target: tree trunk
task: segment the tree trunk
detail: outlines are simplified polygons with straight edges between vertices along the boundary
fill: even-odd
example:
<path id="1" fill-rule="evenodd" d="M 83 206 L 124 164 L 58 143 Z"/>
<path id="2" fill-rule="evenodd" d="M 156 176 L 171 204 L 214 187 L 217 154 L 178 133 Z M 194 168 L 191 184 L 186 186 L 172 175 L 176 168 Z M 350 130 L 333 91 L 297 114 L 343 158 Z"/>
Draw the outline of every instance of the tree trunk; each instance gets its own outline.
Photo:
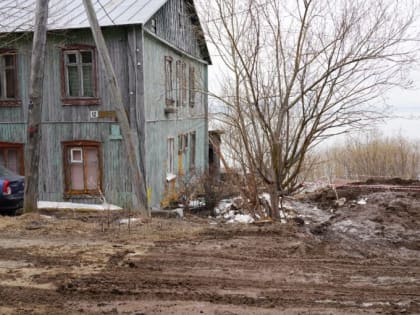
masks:
<path id="1" fill-rule="evenodd" d="M 84 5 L 86 10 L 91 27 L 93 35 L 103 67 L 112 99 L 112 103 L 114 104 L 117 118 L 120 124 L 121 129 L 132 176 L 132 184 L 134 195 L 134 201 L 133 210 L 139 210 L 143 216 L 150 216 L 147 206 L 147 201 L 145 185 L 145 179 L 141 171 L 141 168 L 139 160 L 139 153 L 136 149 L 136 143 L 139 143 L 137 137 L 139 136 L 131 131 L 127 115 L 124 106 L 121 93 L 106 44 L 97 19 L 91 0 L 83 0 Z"/>
<path id="2" fill-rule="evenodd" d="M 30 212 L 38 210 L 37 204 L 39 195 L 39 171 L 40 149 L 42 138 L 42 128 L 41 124 L 42 114 L 43 90 L 44 69 L 46 50 L 47 27 L 48 13 L 48 0 L 37 0 L 36 6 L 35 27 L 33 39 L 32 55 L 31 60 L 30 85 L 30 91 L 29 96 L 30 100 L 28 112 L 28 119 L 27 140 L 25 152 L 25 162 L 26 168 L 25 173 L 24 212 Z"/>

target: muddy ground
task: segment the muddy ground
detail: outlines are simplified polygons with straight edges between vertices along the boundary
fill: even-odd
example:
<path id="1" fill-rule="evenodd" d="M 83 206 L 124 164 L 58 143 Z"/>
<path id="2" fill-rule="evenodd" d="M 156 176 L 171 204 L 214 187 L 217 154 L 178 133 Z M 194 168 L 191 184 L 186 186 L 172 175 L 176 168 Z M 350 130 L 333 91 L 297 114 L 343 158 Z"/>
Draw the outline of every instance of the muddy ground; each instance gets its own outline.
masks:
<path id="1" fill-rule="evenodd" d="M 156 218 L 146 222 L 139 220 L 128 225 L 116 223 L 123 214 L 97 214 L 55 213 L 49 216 L 32 214 L 15 217 L 0 217 L 0 314 L 249 314 L 420 314 L 420 191 L 414 182 L 411 190 L 397 191 L 387 188 L 370 190 L 365 187 L 350 187 L 337 189 L 342 202 L 337 205 L 334 191 L 325 190 L 288 200 L 287 207 L 292 208 L 304 220 L 291 220 L 286 224 L 277 223 L 262 225 L 227 225 L 205 217 L 190 215 L 181 220 Z"/>

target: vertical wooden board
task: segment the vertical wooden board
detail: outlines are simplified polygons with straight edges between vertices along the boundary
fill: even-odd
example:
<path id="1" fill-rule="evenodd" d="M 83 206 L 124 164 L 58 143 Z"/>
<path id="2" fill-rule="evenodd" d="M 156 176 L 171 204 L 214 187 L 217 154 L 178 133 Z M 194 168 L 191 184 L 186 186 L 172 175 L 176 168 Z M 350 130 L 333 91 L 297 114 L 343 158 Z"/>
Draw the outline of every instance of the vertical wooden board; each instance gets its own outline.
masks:
<path id="1" fill-rule="evenodd" d="M 204 58 L 200 48 L 200 44 L 199 40 L 200 36 L 197 26 L 192 23 L 192 17 L 193 13 L 189 6 L 188 1 L 182 0 L 170 0 L 152 17 L 156 22 L 156 35 L 163 39 L 172 43 L 179 48 L 198 58 Z M 151 20 L 150 20 L 144 25 L 149 31 L 153 32 L 151 24 Z"/>
<path id="2" fill-rule="evenodd" d="M 64 186 L 64 177 L 63 160 L 62 141 L 87 140 L 92 140 L 101 142 L 101 149 L 103 166 L 102 170 L 103 190 L 108 202 L 123 206 L 129 206 L 131 198 L 131 190 L 130 173 L 126 163 L 127 158 L 120 140 L 109 140 L 110 128 L 108 124 L 85 124 L 69 123 L 67 124 L 56 124 L 44 125 L 43 130 L 44 139 L 42 145 L 41 170 L 40 174 L 49 174 L 40 178 L 41 197 L 46 200 L 59 201 L 63 200 Z M 76 198 L 68 199 L 79 202 L 100 203 L 100 198 Z"/>
<path id="3" fill-rule="evenodd" d="M 207 152 L 204 143 L 206 139 L 207 128 L 203 120 L 184 120 L 182 121 L 174 121 L 150 122 L 146 124 L 146 143 L 147 153 L 146 157 L 147 179 L 147 186 L 152 189 L 151 193 L 152 207 L 159 207 L 160 202 L 163 198 L 166 178 L 167 138 L 171 137 L 175 138 L 175 147 L 178 147 L 177 139 L 178 135 L 196 131 L 196 168 L 198 175 L 207 169 L 207 162 L 206 158 Z M 175 155 L 175 174 L 179 171 L 178 166 L 180 162 L 176 150 Z M 189 174 L 188 164 L 184 164 L 184 173 L 187 177 Z"/>

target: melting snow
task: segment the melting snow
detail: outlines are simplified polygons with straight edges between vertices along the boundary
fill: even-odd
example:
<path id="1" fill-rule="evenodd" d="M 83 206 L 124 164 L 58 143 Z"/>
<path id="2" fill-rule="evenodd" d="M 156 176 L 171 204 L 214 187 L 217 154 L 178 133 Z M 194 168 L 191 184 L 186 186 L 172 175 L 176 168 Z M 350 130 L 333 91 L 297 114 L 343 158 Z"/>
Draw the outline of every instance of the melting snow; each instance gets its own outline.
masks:
<path id="1" fill-rule="evenodd" d="M 249 224 L 254 222 L 254 219 L 249 215 L 237 214 L 230 218 L 230 220 L 226 222 L 229 223 L 236 223 Z"/>
<path id="2" fill-rule="evenodd" d="M 38 201 L 38 208 L 41 209 L 64 209 L 87 210 L 95 210 L 100 211 L 111 210 L 115 211 L 116 210 L 122 210 L 122 208 L 118 207 L 118 206 L 106 203 L 100 204 L 84 204 L 80 203 L 62 202 L 61 202 Z"/>
<path id="3" fill-rule="evenodd" d="M 120 222 L 118 223 L 123 224 L 128 224 L 130 221 L 130 223 L 140 220 L 137 218 L 124 218 L 118 221 Z"/>
<path id="4" fill-rule="evenodd" d="M 359 200 L 358 199 L 357 204 L 362 205 L 366 205 L 367 203 L 367 199 L 365 198 L 363 198 Z"/>

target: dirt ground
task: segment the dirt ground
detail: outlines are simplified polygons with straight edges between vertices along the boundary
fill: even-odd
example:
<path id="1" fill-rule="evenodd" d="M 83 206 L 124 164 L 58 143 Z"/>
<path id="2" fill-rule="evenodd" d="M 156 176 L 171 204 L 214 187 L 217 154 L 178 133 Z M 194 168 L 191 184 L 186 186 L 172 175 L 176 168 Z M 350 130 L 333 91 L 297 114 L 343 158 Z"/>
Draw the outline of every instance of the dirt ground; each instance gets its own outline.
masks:
<path id="1" fill-rule="evenodd" d="M 337 190 L 341 203 L 337 204 L 335 193 L 330 190 L 324 190 L 291 199 L 286 203 L 303 220 L 290 220 L 285 224 L 277 223 L 262 225 L 223 224 L 211 218 L 188 215 L 183 220 L 155 218 L 146 222 L 139 220 L 131 222 L 130 227 L 117 222 L 124 214 L 96 214 L 56 213 L 45 215 L 33 214 L 14 217 L 0 217 L 0 314 L 215 314 L 219 315 L 244 314 L 420 314 L 420 190 L 420 183 L 409 184 L 412 189 L 395 191 L 389 188 L 344 187 Z"/>

